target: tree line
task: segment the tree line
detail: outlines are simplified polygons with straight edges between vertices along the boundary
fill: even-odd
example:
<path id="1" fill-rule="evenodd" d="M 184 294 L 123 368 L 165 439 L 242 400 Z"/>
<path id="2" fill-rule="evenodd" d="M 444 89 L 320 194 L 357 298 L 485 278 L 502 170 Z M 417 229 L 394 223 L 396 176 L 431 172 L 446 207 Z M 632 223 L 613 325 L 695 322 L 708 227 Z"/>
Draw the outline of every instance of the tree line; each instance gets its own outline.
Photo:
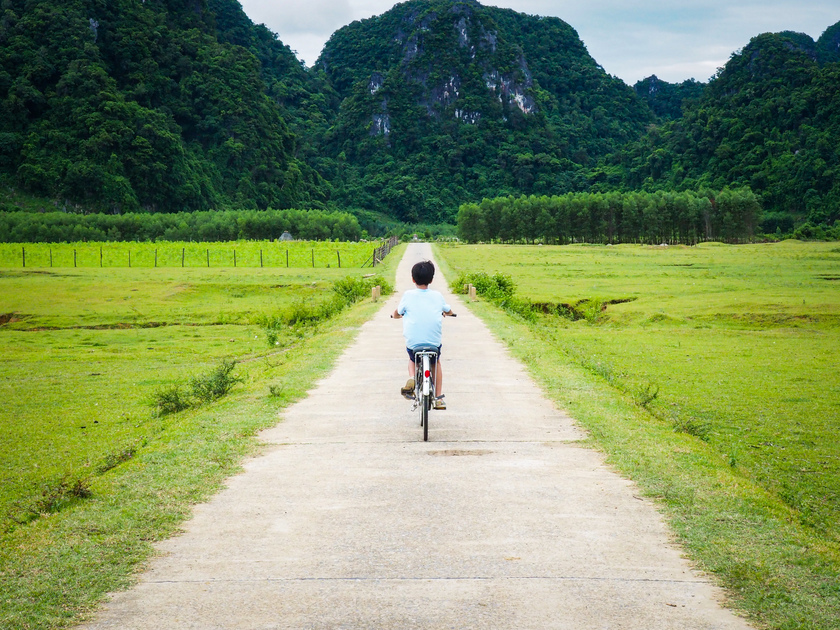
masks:
<path id="1" fill-rule="evenodd" d="M 749 188 L 732 189 L 726 188 L 719 192 L 641 192 L 573 193 L 557 196 L 507 196 L 460 205 L 458 216 L 458 237 L 468 242 L 541 242 L 561 244 L 576 243 L 611 243 L 690 244 L 712 240 L 736 243 L 752 240 L 761 217 L 761 205 Z"/>
<path id="2" fill-rule="evenodd" d="M 206 242 L 239 240 L 272 240 L 280 238 L 284 232 L 289 232 L 295 239 L 356 241 L 362 237 L 362 231 L 356 217 L 349 213 L 333 211 L 288 209 L 269 211 L 201 211 L 166 214 L 162 213 L 89 214 L 12 212 L 0 213 L 0 242 L 14 243 L 33 242 L 132 241 L 197 241 Z"/>

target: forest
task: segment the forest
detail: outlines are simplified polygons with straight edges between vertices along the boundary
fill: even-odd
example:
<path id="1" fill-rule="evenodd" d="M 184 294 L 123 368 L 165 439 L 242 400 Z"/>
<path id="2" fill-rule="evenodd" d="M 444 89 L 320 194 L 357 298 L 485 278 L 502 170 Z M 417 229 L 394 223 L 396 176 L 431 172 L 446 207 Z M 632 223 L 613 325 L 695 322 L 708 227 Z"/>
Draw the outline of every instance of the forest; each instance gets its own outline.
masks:
<path id="1" fill-rule="evenodd" d="M 277 240 L 287 231 L 294 239 L 357 241 L 364 235 L 357 218 L 348 213 L 330 211 L 289 209 L 281 210 L 268 209 L 264 211 L 201 211 L 172 213 L 78 214 L 59 212 L 38 213 L 22 212 L 0 212 L 0 242 L 17 243 L 35 242 L 134 241 L 185 241 L 206 242 L 244 240 Z"/>
<path id="2" fill-rule="evenodd" d="M 174 214 L 223 211 L 316 210 L 335 216 L 378 217 L 364 226 L 373 231 L 404 224 L 454 224 L 486 199 L 551 198 L 614 194 L 628 200 L 636 193 L 710 198 L 703 191 L 751 191 L 760 210 L 738 231 L 755 235 L 832 234 L 840 210 L 840 23 L 829 26 L 818 40 L 792 31 L 759 34 L 737 51 L 707 84 L 691 80 L 673 85 L 651 76 L 631 87 L 606 72 L 590 55 L 574 28 L 559 18 L 534 16 L 483 5 L 475 0 L 408 0 L 381 15 L 336 30 L 311 69 L 304 66 L 279 36 L 248 18 L 237 0 L 113 0 L 3 0 L 0 6 L 0 213 L 35 212 L 50 226 L 39 233 L 60 238 L 52 212 L 80 215 Z M 23 219 L 4 219 L 2 238 L 38 232 Z M 696 231 L 701 238 L 731 238 L 705 225 Z M 109 224 L 103 233 L 129 238 L 130 231 Z"/>
<path id="3" fill-rule="evenodd" d="M 485 199 L 479 204 L 465 204 L 460 207 L 458 217 L 458 235 L 467 242 L 538 242 L 564 244 L 579 242 L 594 243 L 696 244 L 701 241 L 748 242 L 753 240 L 761 209 L 757 197 L 750 189 L 725 189 L 717 193 L 709 192 L 702 194 L 691 192 L 574 193 L 558 196 L 526 196 Z"/>

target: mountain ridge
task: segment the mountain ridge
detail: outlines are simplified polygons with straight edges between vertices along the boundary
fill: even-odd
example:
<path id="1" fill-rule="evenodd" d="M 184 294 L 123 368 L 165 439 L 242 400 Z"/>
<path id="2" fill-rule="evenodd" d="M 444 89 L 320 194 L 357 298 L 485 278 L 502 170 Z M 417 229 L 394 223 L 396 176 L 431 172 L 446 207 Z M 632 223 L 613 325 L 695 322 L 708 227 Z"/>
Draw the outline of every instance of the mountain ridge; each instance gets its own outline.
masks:
<path id="1" fill-rule="evenodd" d="M 624 190 L 678 190 L 748 186 L 760 195 L 767 210 L 765 229 L 788 231 L 803 221 L 829 223 L 838 219 L 840 168 L 837 75 L 840 64 L 840 22 L 828 27 L 818 40 L 790 31 L 756 36 L 709 81 L 671 84 L 650 76 L 631 87 L 607 73 L 590 55 L 574 28 L 559 18 L 534 16 L 480 4 L 477 0 L 408 0 L 377 16 L 349 24 L 332 34 L 316 64 L 307 69 L 266 26 L 253 24 L 236 0 L 118 0 L 103 5 L 83 0 L 4 0 L 0 29 L 0 183 L 50 198 L 59 208 L 115 212 L 237 208 L 340 208 L 373 211 L 407 222 L 452 221 L 459 204 L 488 197 Z"/>

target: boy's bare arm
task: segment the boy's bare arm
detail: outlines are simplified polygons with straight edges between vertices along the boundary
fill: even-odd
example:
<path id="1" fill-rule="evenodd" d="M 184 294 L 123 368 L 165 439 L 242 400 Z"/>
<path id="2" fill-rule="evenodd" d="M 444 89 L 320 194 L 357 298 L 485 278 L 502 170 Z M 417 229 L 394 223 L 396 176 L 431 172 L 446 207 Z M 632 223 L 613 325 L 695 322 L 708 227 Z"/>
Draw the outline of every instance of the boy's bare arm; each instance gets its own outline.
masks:
<path id="1" fill-rule="evenodd" d="M 403 317 L 396 309 L 391 316 L 391 317 L 395 319 L 400 319 Z"/>

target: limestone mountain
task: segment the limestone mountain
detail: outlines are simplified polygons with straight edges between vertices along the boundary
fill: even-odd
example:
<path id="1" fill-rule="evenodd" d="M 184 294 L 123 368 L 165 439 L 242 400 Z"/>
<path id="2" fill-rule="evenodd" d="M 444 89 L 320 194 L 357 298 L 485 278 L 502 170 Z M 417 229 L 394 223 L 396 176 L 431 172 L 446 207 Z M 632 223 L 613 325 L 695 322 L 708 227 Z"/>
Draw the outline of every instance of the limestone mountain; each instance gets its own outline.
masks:
<path id="1" fill-rule="evenodd" d="M 409 0 L 378 16 L 351 24 L 337 31 L 328 41 L 316 65 L 342 99 L 338 117 L 327 140 L 326 151 L 335 160 L 329 167 L 337 200 L 387 212 L 407 221 L 450 219 L 456 206 L 465 200 L 511 193 L 555 194 L 587 188 L 587 171 L 599 158 L 640 135 L 654 115 L 624 82 L 607 74 L 588 53 L 574 29 L 560 19 L 526 15 L 511 10 L 486 7 L 473 0 Z"/>
<path id="2" fill-rule="evenodd" d="M 307 70 L 274 33 L 248 19 L 237 0 L 3 0 L 0 10 L 0 187 L 27 191 L 67 209 L 108 212 L 287 207 L 373 210 L 407 222 L 451 221 L 460 203 L 505 195 L 551 195 L 574 191 L 719 189 L 747 185 L 760 196 L 765 209 L 764 230 L 788 232 L 805 220 L 829 225 L 840 218 L 840 22 L 828 28 L 818 40 L 789 31 L 759 35 L 738 51 L 708 84 L 689 81 L 674 85 L 650 76 L 632 88 L 602 70 L 572 27 L 562 20 L 484 6 L 475 0 L 408 0 L 382 14 L 335 31 L 314 67 Z"/>
<path id="3" fill-rule="evenodd" d="M 612 157 L 610 162 L 621 165 L 624 175 L 622 185 L 631 188 L 696 189 L 700 187 L 747 186 L 761 196 L 765 210 L 764 230 L 787 232 L 806 219 L 815 224 L 831 224 L 840 217 L 840 23 L 831 26 L 816 42 L 806 34 L 789 32 L 759 34 L 733 56 L 680 118 L 656 128 Z"/>

